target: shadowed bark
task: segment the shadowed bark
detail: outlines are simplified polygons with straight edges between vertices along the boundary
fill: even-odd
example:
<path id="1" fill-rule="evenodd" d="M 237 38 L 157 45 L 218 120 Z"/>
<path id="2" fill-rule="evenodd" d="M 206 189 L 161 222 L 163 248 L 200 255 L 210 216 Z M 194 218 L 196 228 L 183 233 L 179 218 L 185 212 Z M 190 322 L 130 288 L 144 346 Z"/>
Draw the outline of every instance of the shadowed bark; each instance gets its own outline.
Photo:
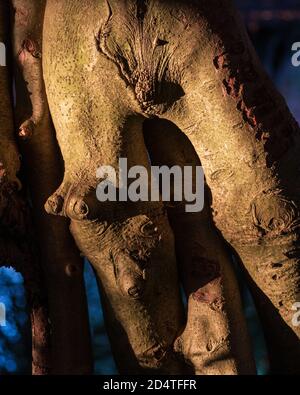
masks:
<path id="1" fill-rule="evenodd" d="M 205 198 L 205 209 L 199 213 L 186 213 L 187 200 L 180 203 L 173 201 L 168 206 L 168 214 L 175 237 L 177 261 L 179 266 L 180 276 L 188 302 L 188 314 L 186 327 L 181 335 L 176 341 L 175 347 L 193 367 L 196 374 L 255 374 L 255 366 L 240 299 L 239 290 L 232 267 L 230 257 L 214 226 L 210 210 L 211 196 L 206 185 Z M 179 166 L 184 170 L 184 166 L 193 166 L 193 186 L 196 190 L 196 167 L 201 165 L 194 148 L 186 137 L 174 124 L 160 118 L 145 122 L 144 131 L 146 145 L 150 155 L 152 165 L 157 166 L 167 165 L 168 167 Z"/>
<path id="2" fill-rule="evenodd" d="M 0 2 L 0 42 L 5 44 L 6 48 L 5 60 L 7 64 L 0 67 L 0 266 L 12 267 L 23 275 L 32 329 L 32 374 L 47 374 L 49 370 L 49 354 L 50 350 L 47 299 L 46 293 L 43 287 L 43 280 L 40 266 L 36 256 L 36 250 L 34 244 L 34 238 L 29 208 L 25 201 L 24 190 L 17 176 L 20 168 L 20 162 L 18 150 L 14 137 L 14 132 L 11 90 L 12 84 L 11 75 L 9 71 L 9 28 L 8 24 L 9 18 L 9 7 L 7 2 Z"/>
<path id="3" fill-rule="evenodd" d="M 47 216 L 43 207 L 46 200 L 59 184 L 63 174 L 63 165 L 54 132 L 46 98 L 42 73 L 42 38 L 43 20 L 45 1 L 12 0 L 12 32 L 16 69 L 15 79 L 17 104 L 15 112 L 16 123 L 19 127 L 19 137 L 25 141 L 19 145 L 24 159 L 24 163 L 30 191 L 34 224 L 37 234 L 40 258 L 46 282 L 51 328 L 51 373 L 58 374 L 87 374 L 92 372 L 92 362 L 87 309 L 83 280 L 83 262 L 69 232 L 68 223 L 65 219 Z"/>

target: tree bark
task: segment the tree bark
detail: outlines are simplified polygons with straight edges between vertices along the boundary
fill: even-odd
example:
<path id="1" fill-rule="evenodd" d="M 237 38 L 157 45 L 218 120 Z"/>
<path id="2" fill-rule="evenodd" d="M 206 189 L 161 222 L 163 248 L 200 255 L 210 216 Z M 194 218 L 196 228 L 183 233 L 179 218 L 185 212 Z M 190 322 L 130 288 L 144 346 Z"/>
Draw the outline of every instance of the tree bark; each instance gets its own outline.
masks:
<path id="1" fill-rule="evenodd" d="M 239 289 L 232 267 L 232 262 L 224 243 L 214 227 L 210 210 L 211 197 L 206 185 L 204 210 L 198 213 L 186 213 L 187 201 L 178 202 L 172 201 L 168 206 L 168 214 L 175 237 L 176 253 L 180 276 L 188 302 L 188 310 L 186 327 L 181 335 L 176 341 L 175 348 L 192 366 L 195 374 L 215 375 L 220 374 L 255 374 L 256 371 L 247 328 L 241 304 Z M 184 170 L 184 166 L 191 166 L 193 170 L 193 187 L 196 188 L 196 166 L 202 166 L 193 147 L 187 137 L 173 124 L 161 118 L 145 122 L 144 130 L 146 146 L 150 155 L 152 165 L 157 166 L 167 165 L 168 167 L 179 166 Z"/>
<path id="2" fill-rule="evenodd" d="M 299 373 L 300 344 L 299 339 L 300 329 L 292 324 L 293 304 L 299 301 L 300 276 L 299 271 L 299 127 L 290 113 L 285 102 L 264 71 L 231 1 L 219 1 L 190 3 L 184 6 L 180 3 L 168 15 L 167 20 L 172 20 L 172 13 L 181 12 L 182 17 L 172 30 L 179 34 L 179 26 L 187 26 L 181 38 L 180 49 L 177 53 L 176 64 L 180 69 L 180 80 L 185 96 L 164 116 L 174 122 L 187 136 L 194 146 L 201 160 L 212 196 L 213 219 L 217 227 L 239 257 L 248 277 L 265 332 L 273 373 Z M 166 40 L 171 42 L 175 38 L 167 35 Z"/>
<path id="3" fill-rule="evenodd" d="M 0 67 L 0 185 L 0 266 L 12 267 L 23 275 L 32 328 L 32 374 L 48 374 L 50 362 L 49 358 L 50 344 L 49 339 L 50 335 L 48 319 L 47 297 L 44 289 L 41 269 L 35 254 L 34 238 L 29 208 L 25 201 L 24 190 L 17 175 L 20 169 L 20 162 L 18 150 L 15 142 L 11 91 L 12 85 L 11 75 L 8 70 L 10 65 L 9 52 L 9 4 L 3 1 L 0 5 L 0 42 L 6 46 L 5 60 L 6 64 Z"/>
<path id="4" fill-rule="evenodd" d="M 299 127 L 264 71 L 230 0 L 165 0 L 84 0 L 12 0 L 15 10 L 13 34 L 15 57 L 21 71 L 17 75 L 17 119 L 20 137 L 26 140 L 22 145 L 33 205 L 35 225 L 39 236 L 40 254 L 47 283 L 52 331 L 54 373 L 87 373 L 91 369 L 88 325 L 79 254 L 68 232 L 69 223 L 78 247 L 94 266 L 103 295 L 106 320 L 114 354 L 121 373 L 159 373 L 180 374 L 192 370 L 197 374 L 253 373 L 254 368 L 236 283 L 223 237 L 239 258 L 250 285 L 262 320 L 274 373 L 299 373 L 299 327 L 292 326 L 293 304 L 299 301 L 300 276 L 299 271 Z M 120 158 L 128 158 L 128 167 L 142 165 L 151 173 L 147 147 L 153 162 L 165 164 L 202 164 L 207 181 L 205 210 L 199 214 L 184 214 L 182 206 L 169 208 L 167 214 L 162 202 L 99 202 L 96 197 L 97 169 L 103 165 L 118 168 Z M 188 314 L 186 322 L 179 290 L 176 256 L 179 264 L 179 274 L 188 298 Z M 144 122 L 154 118 L 153 129 L 145 127 L 146 147 L 143 134 Z M 18 164 L 13 160 L 9 172 L 14 175 Z M 124 186 L 116 182 L 119 191 Z M 55 128 L 49 113 L 48 101 Z"/>
<path id="5" fill-rule="evenodd" d="M 47 3 L 44 33 L 44 73 L 48 99 L 58 139 L 65 162 L 65 171 L 63 183 L 47 203 L 46 208 L 49 213 L 70 216 L 72 233 L 80 249 L 93 265 L 97 273 L 104 295 L 108 329 L 120 373 L 182 373 L 182 368 L 173 351 L 173 343 L 183 327 L 183 308 L 180 298 L 172 233 L 161 203 L 99 203 L 96 198 L 97 179 L 95 170 L 102 165 L 111 165 L 117 168 L 119 157 L 128 158 L 128 167 L 139 164 L 149 167 L 142 134 L 143 117 L 138 115 L 130 108 L 134 103 L 132 96 L 113 68 L 114 85 L 111 85 L 112 74 L 108 60 L 99 54 L 93 31 L 98 24 L 103 4 L 94 2 L 52 1 Z M 92 19 L 88 27 L 80 22 L 82 16 Z M 60 204 L 60 212 L 52 209 Z M 113 97 L 106 95 L 111 90 Z"/>
<path id="6" fill-rule="evenodd" d="M 123 157 L 128 158 L 128 166 L 143 165 L 149 170 L 149 163 L 142 133 L 142 126 L 149 113 L 156 111 L 155 101 L 168 100 L 161 91 L 161 97 L 153 97 L 150 70 L 144 68 L 139 63 L 134 76 L 128 75 L 122 57 L 124 50 L 133 47 L 125 44 L 126 39 L 138 38 L 135 48 L 150 45 L 160 45 L 152 36 L 142 35 L 141 31 L 144 27 L 142 2 L 131 1 L 125 8 L 125 3 L 88 1 L 83 4 L 78 1 L 62 1 L 47 2 L 44 33 L 44 73 L 47 95 L 65 165 L 64 182 L 48 200 L 46 208 L 49 213 L 71 217 L 71 229 L 78 246 L 94 265 L 104 294 L 106 316 L 113 348 L 119 352 L 114 354 L 121 373 L 155 372 L 164 373 L 183 373 L 186 369 L 179 364 L 181 350 L 172 351 L 175 339 L 183 331 L 182 307 L 180 302 L 172 231 L 160 204 L 150 203 L 98 203 L 95 192 L 97 186 L 96 169 L 102 165 L 110 165 L 118 169 L 118 160 Z M 241 318 L 239 300 L 225 313 L 221 312 L 223 306 L 223 288 L 229 287 L 224 292 L 229 298 L 237 289 L 228 262 L 220 246 L 224 285 L 217 276 L 212 292 L 219 296 L 215 312 L 207 304 L 195 303 L 192 296 L 190 306 L 193 311 L 184 338 L 184 358 L 192 360 L 193 369 L 198 373 L 252 373 L 254 370 L 244 322 Z M 230 337 L 230 331 L 236 331 L 236 323 L 241 325 L 243 334 L 240 339 L 246 341 L 240 351 Z M 212 235 L 208 243 L 219 242 L 207 220 L 197 231 L 201 240 L 205 231 Z M 211 324 L 211 333 L 205 334 L 199 343 L 200 333 L 211 314 L 216 318 L 215 325 Z M 181 94 L 180 87 L 166 80 L 166 94 Z M 136 35 L 125 37 L 120 28 L 122 23 L 136 29 Z M 199 335 L 189 341 L 189 335 L 198 325 Z M 80 24 L 83 16 L 90 21 L 89 26 Z M 189 295 L 195 285 L 185 284 Z M 184 261 L 185 247 L 179 254 Z M 235 306 L 237 310 L 235 319 L 232 312 Z M 131 349 L 130 354 L 126 354 L 126 349 Z M 200 314 L 204 316 L 201 324 Z"/>
<path id="7" fill-rule="evenodd" d="M 19 126 L 19 137 L 24 140 L 20 147 L 24 160 L 30 191 L 35 228 L 37 233 L 40 257 L 45 277 L 48 297 L 51 328 L 51 374 L 88 374 L 92 372 L 92 359 L 86 299 L 83 280 L 83 262 L 69 232 L 68 221 L 62 218 L 49 217 L 44 210 L 44 204 L 46 200 L 59 184 L 63 174 L 63 165 L 59 149 L 56 140 L 46 98 L 42 73 L 42 34 L 45 0 L 12 0 L 13 20 L 13 43 L 16 66 L 16 88 L 17 94 L 16 121 Z"/>

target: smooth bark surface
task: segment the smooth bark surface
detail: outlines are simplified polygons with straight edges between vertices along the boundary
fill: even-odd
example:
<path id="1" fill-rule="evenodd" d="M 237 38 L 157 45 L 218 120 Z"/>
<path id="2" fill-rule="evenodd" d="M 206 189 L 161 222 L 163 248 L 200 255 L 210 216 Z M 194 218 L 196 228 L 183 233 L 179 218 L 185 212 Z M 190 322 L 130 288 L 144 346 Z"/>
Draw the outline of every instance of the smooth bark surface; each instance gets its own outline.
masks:
<path id="1" fill-rule="evenodd" d="M 12 0 L 12 31 L 16 69 L 17 107 L 15 111 L 22 151 L 28 179 L 41 260 L 47 284 L 52 334 L 52 373 L 90 373 L 91 367 L 89 331 L 79 249 L 93 264 L 102 294 L 106 323 L 114 354 L 120 373 L 199 374 L 250 374 L 255 372 L 247 331 L 227 244 L 239 260 L 252 291 L 265 332 L 273 373 L 299 373 L 300 344 L 299 327 L 293 326 L 294 305 L 300 298 L 299 247 L 299 128 L 283 100 L 262 68 L 231 0 L 96 0 Z M 118 172 L 119 158 L 128 158 L 128 167 L 143 165 L 149 174 L 151 164 L 204 166 L 206 181 L 205 209 L 200 213 L 184 213 L 184 203 L 170 207 L 160 202 L 99 202 L 96 196 L 97 168 L 112 165 Z M 1 126 L 0 157 L 0 176 L 11 178 L 9 185 L 17 185 L 18 155 L 12 135 L 12 114 L 9 94 L 8 75 L 0 79 L 0 97 L 8 111 L 0 111 L 5 126 Z M 180 281 L 188 298 L 187 318 L 180 295 Z M 124 186 L 115 182 L 118 191 Z"/>
<path id="2" fill-rule="evenodd" d="M 47 94 L 55 127 L 65 163 L 64 182 L 46 204 L 46 208 L 49 213 L 69 216 L 72 220 L 71 229 L 78 246 L 94 265 L 106 300 L 105 307 L 109 333 L 121 373 L 139 373 L 138 364 L 147 371 L 183 373 L 172 352 L 173 345 L 183 326 L 176 271 L 175 253 L 172 233 L 166 218 L 158 204 L 149 203 L 129 204 L 97 203 L 95 191 L 97 185 L 96 170 L 102 165 L 110 165 L 116 168 L 121 157 L 128 157 L 128 166 L 137 165 L 149 166 L 142 130 L 143 120 L 156 108 L 155 100 L 162 101 L 157 108 L 162 109 L 169 104 L 169 94 L 183 93 L 179 86 L 170 81 L 155 81 L 155 66 L 166 67 L 169 59 L 163 44 L 160 49 L 159 35 L 154 39 L 142 12 L 149 10 L 148 18 L 157 17 L 160 10 L 154 7 L 148 9 L 143 2 L 129 2 L 128 7 L 122 2 L 106 2 L 52 1 L 47 4 L 44 28 L 44 72 Z M 254 372 L 248 345 L 245 324 L 238 311 L 234 322 L 231 308 L 230 324 L 227 315 L 216 313 L 204 304 L 194 308 L 195 299 L 191 298 L 190 306 L 189 328 L 186 332 L 186 351 L 176 350 L 177 358 L 189 359 L 193 370 L 199 373 L 249 373 Z M 196 327 L 201 337 L 208 316 L 213 323 L 211 331 L 198 344 L 199 339 L 189 340 L 189 335 Z M 244 343 L 241 349 L 233 344 L 230 334 L 239 322 Z M 136 62 L 135 75 L 128 75 L 122 55 L 126 49 L 130 60 Z M 225 284 L 233 283 L 232 293 L 237 289 L 229 269 L 225 269 Z M 133 30 L 122 36 L 120 28 L 122 23 Z M 216 284 L 214 291 L 223 297 L 222 284 Z M 90 22 L 89 27 L 80 23 L 83 13 Z M 160 78 L 166 78 L 167 69 L 157 70 Z M 153 91 L 157 84 L 162 83 L 159 93 Z M 145 288 L 133 296 L 131 290 Z M 133 350 L 132 356 L 124 351 L 129 348 Z M 147 59 L 146 49 L 154 58 Z M 110 36 L 112 30 L 118 39 Z M 194 320 L 199 322 L 198 326 L 193 324 Z M 163 27 L 157 20 L 157 27 Z M 237 309 L 241 310 L 237 299 Z M 53 22 L 54 11 L 57 16 Z M 203 316 L 202 324 L 198 318 Z M 160 17 L 164 18 L 165 10 Z M 183 247 L 181 258 L 185 251 Z"/>
<path id="3" fill-rule="evenodd" d="M 239 257 L 248 276 L 264 328 L 270 356 L 272 373 L 299 373 L 300 344 L 299 339 L 299 326 L 293 326 L 292 321 L 294 313 L 293 304 L 299 301 L 300 276 L 299 271 L 299 144 L 300 140 L 299 127 L 287 108 L 285 102 L 263 70 L 246 33 L 230 1 L 205 2 L 198 1 L 192 14 L 187 6 L 185 16 L 190 27 L 182 39 L 181 83 L 186 95 L 166 116 L 174 122 L 189 138 L 201 159 L 212 196 L 213 217 L 215 224 Z M 195 40 L 202 45 L 190 45 Z M 222 14 L 216 11 L 222 7 Z"/>
<path id="4" fill-rule="evenodd" d="M 204 210 L 199 213 L 186 213 L 186 201 L 178 203 L 174 201 L 168 205 L 168 214 L 175 237 L 177 260 L 181 279 L 188 302 L 187 321 L 184 331 L 176 341 L 175 347 L 193 367 L 195 374 L 255 374 L 255 366 L 240 299 L 239 290 L 232 267 L 232 262 L 224 244 L 213 224 L 210 209 L 210 195 L 206 185 Z M 162 119 L 156 119 L 146 122 L 144 126 L 145 141 L 153 166 L 160 166 L 167 165 L 170 169 L 174 166 L 192 166 L 194 174 L 193 185 L 196 189 L 196 167 L 201 165 L 194 148 L 186 137 L 174 124 Z"/>
<path id="5" fill-rule="evenodd" d="M 106 299 L 105 307 L 109 331 L 116 360 L 121 373 L 135 373 L 156 371 L 160 373 L 181 373 L 181 362 L 177 361 L 172 350 L 173 342 L 180 332 L 183 322 L 183 308 L 180 300 L 173 237 L 161 203 L 98 203 L 95 192 L 97 184 L 96 171 L 102 164 L 117 167 L 119 158 L 128 158 L 128 166 L 139 165 L 149 166 L 146 150 L 143 142 L 142 127 L 143 117 L 137 114 L 133 96 L 113 69 L 114 83 L 111 85 L 111 68 L 105 56 L 99 54 L 94 35 L 94 28 L 99 22 L 99 14 L 102 6 L 90 1 L 84 4 L 85 15 L 92 20 L 88 27 L 79 23 L 82 17 L 82 2 L 51 1 L 47 4 L 44 29 L 44 72 L 48 98 L 58 139 L 65 162 L 64 180 L 58 190 L 48 201 L 46 207 L 48 212 L 69 216 L 71 220 L 71 231 L 80 249 L 93 265 L 98 275 Z M 53 12 L 57 16 L 53 22 Z M 60 213 L 55 209 L 60 205 Z M 69 46 L 72 39 L 74 46 Z"/>

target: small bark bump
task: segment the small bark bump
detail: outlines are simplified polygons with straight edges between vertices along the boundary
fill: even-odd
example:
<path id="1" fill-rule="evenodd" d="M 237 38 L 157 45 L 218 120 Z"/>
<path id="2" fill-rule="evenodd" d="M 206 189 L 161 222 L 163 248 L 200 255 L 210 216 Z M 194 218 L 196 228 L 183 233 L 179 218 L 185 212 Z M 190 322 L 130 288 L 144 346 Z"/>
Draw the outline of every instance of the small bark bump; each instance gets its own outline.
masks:
<path id="1" fill-rule="evenodd" d="M 67 275 L 70 277 L 73 277 L 80 273 L 80 271 L 77 265 L 71 263 L 67 265 L 65 270 Z"/>
<path id="2" fill-rule="evenodd" d="M 21 139 L 25 140 L 29 140 L 33 135 L 35 127 L 35 124 L 33 120 L 27 120 L 20 126 L 19 131 L 19 133 L 18 134 Z"/>

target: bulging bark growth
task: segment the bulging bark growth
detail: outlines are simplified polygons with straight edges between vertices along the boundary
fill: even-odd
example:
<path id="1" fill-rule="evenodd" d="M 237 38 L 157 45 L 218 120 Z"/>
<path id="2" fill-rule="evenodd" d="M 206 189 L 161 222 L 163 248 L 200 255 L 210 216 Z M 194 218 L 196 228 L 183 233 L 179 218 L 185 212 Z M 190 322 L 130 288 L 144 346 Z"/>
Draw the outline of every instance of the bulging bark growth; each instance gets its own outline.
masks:
<path id="1" fill-rule="evenodd" d="M 186 12 L 186 17 L 190 25 L 185 37 L 193 37 L 201 41 L 201 45 L 189 45 L 187 52 L 182 45 L 183 57 L 181 82 L 186 95 L 165 117 L 176 123 L 192 142 L 201 160 L 212 195 L 213 220 L 223 236 L 236 252 L 247 274 L 265 331 L 273 373 L 299 373 L 300 344 L 299 339 L 299 327 L 292 325 L 293 306 L 299 299 L 300 276 L 299 271 L 299 218 L 298 155 L 300 138 L 299 127 L 289 111 L 285 102 L 264 71 L 231 2 L 226 0 L 219 2 L 200 2 L 195 6 L 193 14 Z M 183 61 L 188 51 L 189 61 Z M 223 11 L 221 15 L 217 11 L 220 6 Z M 197 23 L 193 22 L 197 14 Z M 201 76 L 195 81 L 195 75 Z"/>
<path id="2" fill-rule="evenodd" d="M 299 127 L 264 71 L 230 0 L 161 1 L 157 0 L 11 0 L 17 103 L 14 119 L 19 127 L 20 149 L 24 158 L 41 261 L 46 281 L 52 334 L 51 373 L 89 373 L 91 369 L 89 331 L 79 249 L 93 264 L 102 294 L 107 328 L 120 373 L 199 374 L 253 374 L 255 370 L 238 290 L 225 240 L 239 259 L 251 287 L 265 331 L 273 373 L 299 373 L 300 341 L 299 328 L 292 325 L 293 307 L 300 295 L 299 254 Z M 203 165 L 206 179 L 205 209 L 200 213 L 185 213 L 184 204 L 167 206 L 161 202 L 100 202 L 95 195 L 98 183 L 97 169 L 105 165 L 118 169 L 120 158 L 127 158 L 129 167 L 142 164 L 150 175 L 150 165 Z M 0 109 L 2 139 L 0 145 L 1 229 L 12 229 L 12 222 L 6 223 L 4 206 L 19 214 L 17 188 L 18 154 L 12 134 L 13 125 L 7 70 L 0 69 L 0 97 L 4 104 Z M 181 282 L 188 301 L 186 318 L 180 293 Z M 7 189 L 11 190 L 12 199 L 6 199 Z M 17 253 L 19 247 L 13 243 L 12 251 Z M 123 186 L 116 182 L 115 186 L 119 192 Z"/>
<path id="3" fill-rule="evenodd" d="M 71 219 L 71 231 L 80 249 L 94 265 L 104 294 L 107 322 L 113 349 L 123 351 L 115 354 L 121 373 L 152 372 L 167 373 L 184 373 L 188 367 L 180 366 L 180 360 L 189 360 L 193 371 L 199 373 L 250 373 L 254 371 L 249 350 L 245 325 L 239 312 L 235 322 L 230 308 L 225 314 L 215 312 L 216 326 L 211 328 L 211 333 L 198 344 L 198 338 L 191 342 L 187 339 L 196 326 L 200 337 L 207 321 L 215 313 L 205 304 L 194 307 L 196 295 L 190 301 L 190 321 L 200 321 L 198 325 L 191 323 L 185 337 L 185 351 L 177 347 L 174 353 L 174 342 L 184 329 L 175 257 L 173 234 L 161 204 L 147 203 L 124 204 L 120 203 L 101 203 L 96 200 L 97 168 L 103 165 L 111 165 L 117 169 L 119 158 L 128 158 L 128 166 L 142 165 L 149 169 L 149 163 L 143 137 L 143 122 L 147 117 L 166 111 L 181 95 L 172 96 L 179 86 L 179 81 L 174 84 L 176 73 L 165 75 L 174 71 L 169 64 L 169 56 L 158 36 L 152 41 L 154 32 L 150 30 L 149 20 L 159 15 L 166 16 L 167 10 L 153 4 L 149 9 L 141 6 L 141 2 L 131 2 L 126 8 L 124 3 L 86 1 L 85 15 L 91 22 L 88 27 L 80 23 L 81 2 L 53 1 L 47 3 L 44 27 L 44 73 L 47 95 L 54 123 L 65 164 L 64 180 L 56 192 L 49 198 L 45 207 L 48 213 L 67 216 Z M 242 329 L 243 349 L 239 350 L 230 336 L 238 321 Z M 231 292 L 237 291 L 230 269 L 226 266 L 225 283 L 233 285 Z M 217 292 L 223 298 L 223 283 L 216 283 L 213 292 Z M 123 21 L 131 33 L 121 34 L 120 27 Z M 65 26 L 69 26 L 62 38 L 60 32 Z M 185 246 L 181 251 L 181 257 L 184 261 Z M 55 11 L 58 16 L 53 23 L 52 17 Z M 156 29 L 164 26 L 157 21 Z M 127 48 L 127 63 L 123 52 Z M 155 67 L 160 80 L 156 80 Z M 237 299 L 236 309 L 241 310 Z M 149 58 L 150 48 L 154 58 Z M 135 71 L 130 70 L 135 61 Z M 209 225 L 205 222 L 202 232 Z M 70 46 L 70 40 L 74 40 L 74 45 Z M 206 316 L 201 322 L 200 315 Z M 229 258 L 219 257 L 225 261 Z"/>
<path id="4" fill-rule="evenodd" d="M 176 341 L 175 348 L 193 368 L 195 374 L 255 374 L 255 367 L 240 299 L 239 290 L 232 267 L 232 263 L 227 250 L 213 223 L 210 208 L 211 197 L 209 189 L 206 184 L 204 211 L 197 213 L 187 213 L 185 209 L 187 202 L 173 202 L 167 206 L 169 219 L 175 236 L 176 252 L 180 276 L 188 302 L 187 321 L 184 331 Z M 198 157 L 192 145 L 185 135 L 172 123 L 162 119 L 158 119 L 146 121 L 144 127 L 145 141 L 153 165 L 158 166 L 167 165 L 170 169 L 174 166 L 193 166 L 193 178 L 194 190 L 196 182 L 196 167 L 201 165 Z"/>

